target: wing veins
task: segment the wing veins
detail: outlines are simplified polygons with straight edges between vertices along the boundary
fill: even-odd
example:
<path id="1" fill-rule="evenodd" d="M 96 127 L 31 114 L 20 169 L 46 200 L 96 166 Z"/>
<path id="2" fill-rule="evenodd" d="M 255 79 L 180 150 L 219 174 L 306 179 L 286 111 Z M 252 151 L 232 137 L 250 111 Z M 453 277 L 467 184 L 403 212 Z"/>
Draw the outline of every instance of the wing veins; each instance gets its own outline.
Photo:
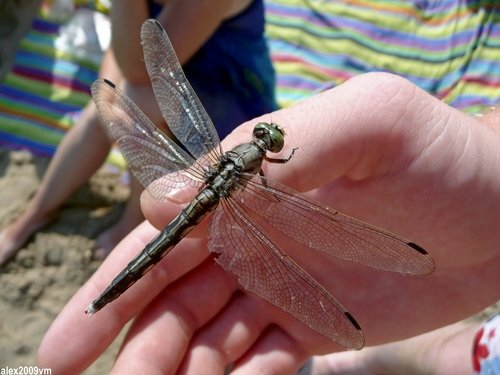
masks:
<path id="1" fill-rule="evenodd" d="M 235 274 L 244 288 L 257 295 L 290 314 L 319 333 L 349 348 L 359 348 L 363 346 L 364 340 L 358 325 L 344 307 L 324 288 L 267 237 L 265 233 L 238 202 L 229 197 L 223 200 L 221 206 L 213 217 L 213 225 L 210 229 L 210 237 L 209 245 L 219 242 L 224 244 L 223 251 L 214 250 L 220 254 L 216 261 L 225 269 Z"/>
<path id="2" fill-rule="evenodd" d="M 413 244 L 398 236 L 384 230 L 329 209 L 286 186 L 260 176 L 246 182 L 233 196 L 254 213 L 279 231 L 296 241 L 314 249 L 339 258 L 364 264 L 379 269 L 398 272 L 406 274 L 426 274 L 432 272 L 434 265 L 431 257 L 420 249 L 416 250 Z"/>

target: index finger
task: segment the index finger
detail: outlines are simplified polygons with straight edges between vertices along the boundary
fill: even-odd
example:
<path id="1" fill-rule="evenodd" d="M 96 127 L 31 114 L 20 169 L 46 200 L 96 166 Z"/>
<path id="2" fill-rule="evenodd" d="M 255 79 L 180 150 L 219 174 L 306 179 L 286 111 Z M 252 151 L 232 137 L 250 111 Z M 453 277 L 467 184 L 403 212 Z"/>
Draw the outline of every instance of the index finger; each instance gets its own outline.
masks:
<path id="1" fill-rule="evenodd" d="M 91 317 L 84 313 L 87 305 L 99 295 L 111 281 L 126 265 L 158 232 L 149 223 L 145 222 L 136 228 L 125 238 L 118 245 L 89 280 L 70 300 L 53 323 L 44 337 L 38 352 L 38 361 L 40 366 L 52 368 L 55 373 L 79 373 L 91 364 L 110 344 L 129 320 L 136 315 L 146 306 L 169 284 L 200 264 L 207 256 L 205 241 L 200 239 L 186 239 L 167 255 L 168 261 L 161 262 L 118 299 Z M 184 251 L 189 247 L 189 256 L 185 256 Z"/>

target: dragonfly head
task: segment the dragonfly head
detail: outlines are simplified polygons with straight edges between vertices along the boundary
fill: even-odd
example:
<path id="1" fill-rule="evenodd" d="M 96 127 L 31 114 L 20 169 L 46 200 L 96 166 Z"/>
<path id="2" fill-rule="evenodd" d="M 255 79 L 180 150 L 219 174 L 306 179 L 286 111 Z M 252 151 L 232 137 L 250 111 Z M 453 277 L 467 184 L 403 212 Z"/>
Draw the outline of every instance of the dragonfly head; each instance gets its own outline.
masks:
<path id="1" fill-rule="evenodd" d="M 255 127 L 253 131 L 253 137 L 264 142 L 265 148 L 271 152 L 276 153 L 281 151 L 284 145 L 284 130 L 278 125 L 274 123 L 259 122 Z"/>

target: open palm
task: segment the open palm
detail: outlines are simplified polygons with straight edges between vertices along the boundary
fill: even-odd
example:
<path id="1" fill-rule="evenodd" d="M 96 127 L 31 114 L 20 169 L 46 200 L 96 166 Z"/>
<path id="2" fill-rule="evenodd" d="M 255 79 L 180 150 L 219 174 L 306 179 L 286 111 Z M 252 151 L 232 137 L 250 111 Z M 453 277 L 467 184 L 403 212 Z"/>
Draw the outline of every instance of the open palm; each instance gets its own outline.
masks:
<path id="1" fill-rule="evenodd" d="M 492 287 L 500 277 L 497 244 L 500 236 L 496 228 L 500 213 L 490 208 L 500 201 L 500 175 L 491 168 L 497 163 L 498 135 L 494 130 L 450 108 L 402 79 L 385 74 L 368 74 L 292 107 L 243 125 L 223 142 L 225 149 L 248 140 L 255 122 L 272 120 L 285 128 L 288 148 L 299 147 L 295 157 L 285 165 L 264 165 L 266 175 L 345 213 L 416 241 L 430 252 L 436 262 L 436 271 L 430 276 L 408 277 L 338 260 L 285 243 L 280 246 L 347 307 L 361 325 L 368 345 L 376 344 L 411 336 L 462 318 L 495 301 L 498 297 Z M 135 318 L 113 369 L 117 373 L 220 373 L 231 363 L 234 373 L 293 373 L 310 355 L 342 350 L 340 346 L 313 331 L 282 311 L 239 289 L 235 278 L 215 265 L 207 250 L 206 230 L 203 226 L 183 241 L 152 270 L 120 298 L 90 319 L 83 312 L 86 306 L 109 282 L 112 277 L 158 232 L 148 224 L 143 224 L 122 241 L 87 284 L 73 297 L 49 330 L 39 350 L 39 365 L 53 368 L 56 373 L 74 373 L 85 368 L 105 349 L 128 320 Z M 178 206 L 158 203 L 144 195 L 142 202 L 145 215 L 153 225 L 161 229 L 179 210 Z"/>

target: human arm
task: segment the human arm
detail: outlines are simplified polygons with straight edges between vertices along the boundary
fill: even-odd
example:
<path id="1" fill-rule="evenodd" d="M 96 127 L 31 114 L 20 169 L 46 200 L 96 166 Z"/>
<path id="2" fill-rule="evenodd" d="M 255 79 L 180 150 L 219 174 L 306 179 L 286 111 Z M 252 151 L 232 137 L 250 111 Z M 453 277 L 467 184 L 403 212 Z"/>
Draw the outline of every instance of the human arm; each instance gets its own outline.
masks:
<path id="1" fill-rule="evenodd" d="M 250 1 L 233 0 L 203 1 L 167 0 L 160 13 L 156 18 L 165 29 L 174 47 L 177 56 L 181 64 L 186 63 L 211 36 L 225 19 L 241 11 Z M 112 22 L 112 45 L 123 72 L 128 81 L 134 84 L 150 84 L 149 77 L 143 62 L 143 56 L 140 37 L 140 30 L 144 21 L 151 17 L 145 1 L 129 0 L 113 1 Z"/>
<path id="2" fill-rule="evenodd" d="M 492 207 L 500 205 L 500 174 L 495 171 L 499 156 L 499 137 L 497 131 L 447 106 L 403 79 L 385 74 L 367 74 L 292 107 L 259 118 L 281 124 L 287 132 L 284 155 L 297 146 L 296 154 L 287 165 L 264 165 L 266 175 L 299 190 L 344 213 L 384 228 L 417 242 L 432 254 L 437 268 L 431 276 L 406 277 L 353 264 L 342 265 L 317 259 L 314 250 L 298 261 L 309 266 L 312 274 L 346 306 L 362 326 L 368 346 L 409 337 L 458 320 L 481 309 L 497 300 L 500 275 L 498 224 L 500 212 Z M 204 236 L 185 239 L 161 262 L 121 297 L 90 319 L 82 313 L 85 308 L 156 232 L 144 223 L 125 239 L 89 281 L 70 301 L 45 336 L 39 352 L 39 365 L 53 368 L 58 373 L 73 373 L 82 369 L 102 352 L 129 319 L 137 317 L 113 368 L 117 373 L 131 372 L 170 373 L 180 366 L 187 373 L 216 373 L 228 363 L 236 363 L 236 373 L 254 374 L 259 368 L 292 374 L 310 355 L 342 350 L 339 346 L 309 329 L 291 317 L 250 294 L 239 292 L 234 278 L 215 265 L 208 255 Z M 179 207 L 161 206 L 145 196 L 142 203 L 147 218 L 160 229 L 178 212 Z M 225 150 L 248 140 L 257 119 L 240 127 L 223 142 Z"/>
<path id="3" fill-rule="evenodd" d="M 164 121 L 154 98 L 150 80 L 144 62 L 140 33 L 141 27 L 144 21 L 151 17 L 146 1 L 125 1 L 114 1 L 112 15 L 112 47 L 118 63 L 126 81 L 123 89 L 140 107 L 157 126 L 168 134 L 168 130 L 164 125 Z M 252 1 L 248 0 L 225 0 L 214 2 L 174 0 L 165 1 L 160 13 L 156 17 L 157 21 L 163 26 L 171 41 L 181 64 L 186 63 L 207 41 L 225 19 L 241 12 Z M 208 75 L 206 79 L 211 79 Z"/>

